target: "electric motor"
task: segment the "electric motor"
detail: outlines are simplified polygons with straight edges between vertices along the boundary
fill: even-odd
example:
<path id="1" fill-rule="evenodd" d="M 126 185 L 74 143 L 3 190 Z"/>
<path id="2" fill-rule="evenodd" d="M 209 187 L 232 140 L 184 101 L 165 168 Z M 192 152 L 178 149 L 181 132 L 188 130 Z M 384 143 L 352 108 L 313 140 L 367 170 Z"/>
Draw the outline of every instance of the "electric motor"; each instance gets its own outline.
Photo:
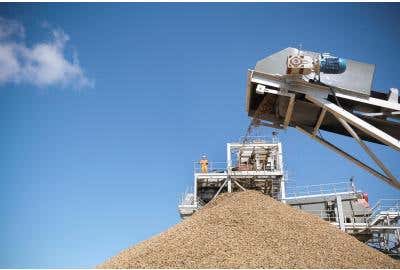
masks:
<path id="1" fill-rule="evenodd" d="M 287 59 L 287 68 L 286 73 L 290 75 L 307 75 L 313 73 L 317 75 L 321 73 L 330 74 L 340 74 L 345 72 L 347 64 L 345 59 L 337 57 L 331 55 L 326 53 L 319 56 L 313 57 L 309 55 L 305 55 L 300 52 L 294 55 L 289 55 Z"/>
<path id="2" fill-rule="evenodd" d="M 320 65 L 320 72 L 327 74 L 340 74 L 344 72 L 345 72 L 347 63 L 345 59 L 328 55 L 323 55 L 319 61 Z"/>

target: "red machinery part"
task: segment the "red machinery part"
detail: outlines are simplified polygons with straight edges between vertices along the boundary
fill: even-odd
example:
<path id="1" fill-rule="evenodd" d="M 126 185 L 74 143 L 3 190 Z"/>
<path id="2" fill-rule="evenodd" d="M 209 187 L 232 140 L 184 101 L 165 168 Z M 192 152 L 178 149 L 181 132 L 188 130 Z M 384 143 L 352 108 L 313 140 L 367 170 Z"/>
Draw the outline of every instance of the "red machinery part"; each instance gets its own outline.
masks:
<path id="1" fill-rule="evenodd" d="M 362 194 L 362 198 L 367 202 L 369 202 L 368 193 L 363 192 L 365 193 Z"/>

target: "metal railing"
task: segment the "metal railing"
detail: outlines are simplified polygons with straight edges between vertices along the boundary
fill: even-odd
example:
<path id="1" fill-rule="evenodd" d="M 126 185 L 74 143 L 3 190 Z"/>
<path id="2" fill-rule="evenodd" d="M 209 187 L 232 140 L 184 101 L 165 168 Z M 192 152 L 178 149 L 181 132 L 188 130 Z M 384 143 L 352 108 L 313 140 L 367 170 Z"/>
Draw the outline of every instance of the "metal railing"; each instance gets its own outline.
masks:
<path id="1" fill-rule="evenodd" d="M 351 182 L 341 182 L 337 183 L 332 183 L 315 185 L 299 186 L 286 186 L 286 198 L 295 197 L 315 195 L 319 195 L 334 194 L 348 192 L 355 192 L 355 188 Z"/>
<path id="2" fill-rule="evenodd" d="M 370 222 L 374 221 L 379 215 L 392 214 L 397 215 L 397 217 L 400 217 L 400 199 L 380 199 L 375 205 L 371 210 L 372 210 L 372 212 L 368 220 Z"/>
<path id="3" fill-rule="evenodd" d="M 194 193 L 192 188 L 186 188 L 185 192 L 182 193 L 179 199 L 178 204 L 179 205 L 187 205 L 194 204 Z"/>
<path id="4" fill-rule="evenodd" d="M 223 173 L 227 171 L 227 163 L 225 162 L 208 162 L 207 171 L 207 173 Z M 197 173 L 202 173 L 201 165 L 199 161 L 194 161 L 193 164 L 194 172 Z"/>
<path id="5" fill-rule="evenodd" d="M 233 172 L 243 172 L 243 174 L 248 171 L 250 175 L 253 172 L 277 172 L 281 171 L 279 170 L 277 165 L 263 164 L 262 164 L 257 168 L 255 164 L 242 164 L 238 166 L 234 166 L 231 170 Z M 222 173 L 227 172 L 227 163 L 225 162 L 209 162 L 207 168 L 207 173 Z M 199 161 L 194 161 L 193 164 L 194 169 L 194 173 L 202 173 L 201 165 Z"/>
<path id="6" fill-rule="evenodd" d="M 368 218 L 371 216 L 367 213 L 361 214 L 356 215 L 355 217 L 354 212 L 350 210 L 351 211 L 343 211 L 344 221 L 345 224 L 358 224 L 363 223 L 367 226 Z M 321 209 L 323 210 L 308 210 L 300 209 L 306 212 L 315 215 L 326 221 L 331 222 L 339 222 L 337 214 L 335 210 Z"/>
<path id="7" fill-rule="evenodd" d="M 279 140 L 277 136 L 271 136 L 273 137 L 265 136 L 241 136 L 239 140 L 240 142 L 244 142 L 244 144 L 249 143 L 275 143 L 279 142 Z"/>

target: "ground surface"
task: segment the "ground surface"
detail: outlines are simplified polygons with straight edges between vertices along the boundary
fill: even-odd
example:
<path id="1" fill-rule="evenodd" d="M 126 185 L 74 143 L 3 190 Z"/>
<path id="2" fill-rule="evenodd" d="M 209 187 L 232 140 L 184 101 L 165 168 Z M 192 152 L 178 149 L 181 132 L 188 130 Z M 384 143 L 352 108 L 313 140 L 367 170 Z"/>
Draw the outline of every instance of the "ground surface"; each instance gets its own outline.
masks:
<path id="1" fill-rule="evenodd" d="M 371 248 L 319 218 L 290 207 L 260 193 L 255 191 L 247 191 L 222 195 L 194 215 L 159 235 L 125 250 L 98 266 L 98 268 L 400 268 L 400 263 Z"/>

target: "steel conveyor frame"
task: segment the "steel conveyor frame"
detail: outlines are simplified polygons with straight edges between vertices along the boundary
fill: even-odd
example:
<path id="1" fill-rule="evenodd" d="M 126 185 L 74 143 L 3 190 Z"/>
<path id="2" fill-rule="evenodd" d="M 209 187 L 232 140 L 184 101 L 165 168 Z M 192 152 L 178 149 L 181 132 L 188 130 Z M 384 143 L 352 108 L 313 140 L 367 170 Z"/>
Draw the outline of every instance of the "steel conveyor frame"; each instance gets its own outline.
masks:
<path id="1" fill-rule="evenodd" d="M 293 126 L 313 139 L 337 153 L 395 188 L 400 189 L 400 183 L 397 179 L 386 166 L 366 144 L 362 138 L 372 138 L 368 140 L 388 146 L 397 151 L 400 151 L 400 141 L 383 130 L 355 114 L 354 111 L 344 109 L 340 104 L 336 104 L 329 100 L 333 92 L 336 99 L 339 98 L 345 102 L 352 102 L 354 107 L 366 107 L 367 115 L 369 110 L 374 112 L 379 111 L 379 115 L 389 112 L 390 115 L 398 115 L 400 111 L 400 103 L 367 96 L 353 96 L 339 88 L 331 88 L 300 80 L 293 80 L 287 76 L 274 75 L 261 73 L 256 71 L 250 70 L 248 74 L 247 91 L 247 109 L 250 116 L 250 107 L 251 99 L 260 98 L 255 96 L 263 95 L 265 99 L 267 95 L 272 95 L 281 96 L 287 99 L 286 107 L 284 115 L 277 113 L 278 108 L 271 108 L 269 115 L 260 116 L 260 125 L 272 126 L 285 129 L 289 126 Z M 382 173 L 364 163 L 334 144 L 325 140 L 317 135 L 328 114 L 339 122 L 345 132 L 341 131 L 337 133 L 353 137 L 355 140 L 371 158 L 382 171 Z M 303 124 L 292 120 L 296 103 L 300 101 L 303 104 L 308 102 L 312 106 L 319 108 L 319 114 L 317 120 L 313 126 Z M 389 127 L 391 122 L 383 120 Z M 266 119 L 273 123 L 269 123 L 261 121 Z M 397 127 L 393 128 L 397 133 Z M 336 130 L 327 130 L 334 132 Z"/>

